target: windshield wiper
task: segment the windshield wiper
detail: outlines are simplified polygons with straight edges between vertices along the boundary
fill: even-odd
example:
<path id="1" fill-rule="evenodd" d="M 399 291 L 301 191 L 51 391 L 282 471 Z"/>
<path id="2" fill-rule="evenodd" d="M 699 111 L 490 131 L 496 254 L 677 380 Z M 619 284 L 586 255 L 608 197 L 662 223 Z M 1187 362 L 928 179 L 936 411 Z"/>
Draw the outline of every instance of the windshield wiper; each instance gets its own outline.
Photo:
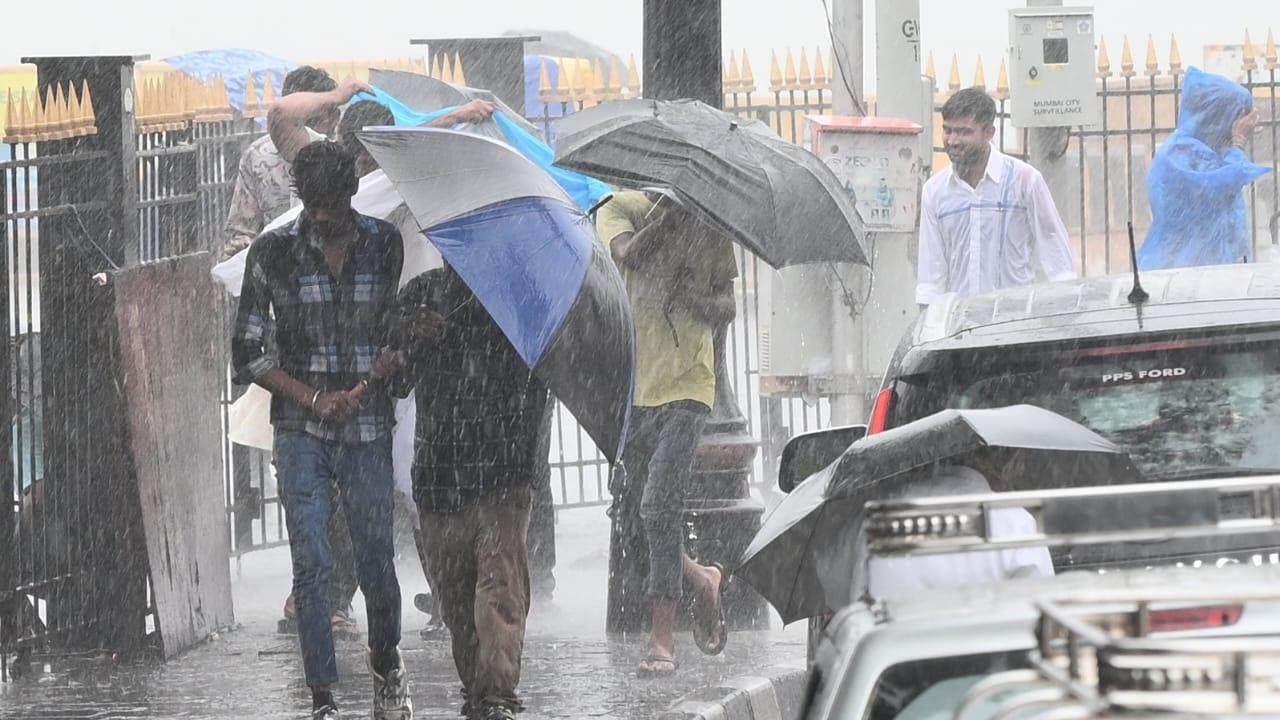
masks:
<path id="1" fill-rule="evenodd" d="M 1207 478 L 1220 478 L 1280 475 L 1280 468 L 1229 466 L 1196 466 L 1174 470 L 1167 472 L 1152 473 L 1148 476 L 1153 480 L 1187 480 Z"/>

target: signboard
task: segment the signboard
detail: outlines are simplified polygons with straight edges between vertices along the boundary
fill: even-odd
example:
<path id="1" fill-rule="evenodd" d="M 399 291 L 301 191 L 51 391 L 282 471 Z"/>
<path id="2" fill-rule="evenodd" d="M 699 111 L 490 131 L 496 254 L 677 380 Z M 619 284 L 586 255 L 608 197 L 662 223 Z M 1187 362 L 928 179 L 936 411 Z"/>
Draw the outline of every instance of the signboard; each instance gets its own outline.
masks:
<path id="1" fill-rule="evenodd" d="M 910 233 L 916 229 L 921 169 L 918 137 L 923 127 L 910 121 L 895 118 L 810 116 L 813 151 L 833 172 L 852 199 L 868 230 Z"/>
<path id="2" fill-rule="evenodd" d="M 1092 8 L 1026 8 L 1010 10 L 1010 49 L 1012 120 L 1017 127 L 1061 127 L 1094 125 L 1098 122 L 1099 104 L 1096 87 L 1095 30 Z"/>

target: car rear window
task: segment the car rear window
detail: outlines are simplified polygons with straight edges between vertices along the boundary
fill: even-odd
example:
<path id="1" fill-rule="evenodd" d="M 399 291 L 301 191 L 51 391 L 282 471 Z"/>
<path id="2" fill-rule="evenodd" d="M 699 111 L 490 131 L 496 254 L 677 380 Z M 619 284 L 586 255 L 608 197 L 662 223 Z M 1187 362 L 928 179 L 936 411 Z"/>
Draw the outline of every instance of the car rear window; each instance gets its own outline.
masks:
<path id="1" fill-rule="evenodd" d="M 1276 342 L 1189 345 L 1173 342 L 1098 349 L 1022 354 L 1011 352 L 958 362 L 944 362 L 924 378 L 915 378 L 895 419 L 899 423 L 945 408 L 990 408 L 1023 403 L 1041 406 L 1083 424 L 1128 450 L 1140 470 L 1150 479 L 1208 476 L 1227 471 L 1280 469 L 1280 346 Z"/>

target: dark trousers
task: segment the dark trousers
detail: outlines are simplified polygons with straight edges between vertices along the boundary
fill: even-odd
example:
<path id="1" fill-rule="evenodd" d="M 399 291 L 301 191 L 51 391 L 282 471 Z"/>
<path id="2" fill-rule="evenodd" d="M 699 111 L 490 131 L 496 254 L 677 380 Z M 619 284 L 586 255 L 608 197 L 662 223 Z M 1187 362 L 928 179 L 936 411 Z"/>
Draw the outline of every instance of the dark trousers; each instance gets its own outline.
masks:
<path id="1" fill-rule="evenodd" d="M 495 703 L 519 709 L 517 689 L 520 680 L 522 651 L 530 599 L 529 559 L 526 543 L 532 501 L 530 487 L 519 487 L 492 493 L 455 512 L 421 512 L 421 523 L 431 584 L 438 594 L 443 618 L 451 634 L 453 656 L 467 702 L 475 708 Z"/>
<path id="2" fill-rule="evenodd" d="M 527 541 L 532 587 L 536 594 L 549 594 L 554 591 L 556 584 L 554 573 L 556 563 L 554 498 L 552 493 L 550 468 L 547 466 L 541 478 L 537 479 L 532 489 L 532 504 Z"/>
<path id="3" fill-rule="evenodd" d="M 648 550 L 648 579 L 646 593 L 648 598 L 666 597 L 678 601 L 683 597 L 683 579 L 684 529 L 682 523 L 685 495 L 691 478 L 695 452 L 709 411 L 705 405 L 692 401 L 681 401 L 657 407 L 636 407 L 632 409 L 631 424 L 622 460 L 622 470 L 614 475 L 622 481 L 621 493 L 631 498 L 640 497 L 638 511 L 643 524 Z"/>

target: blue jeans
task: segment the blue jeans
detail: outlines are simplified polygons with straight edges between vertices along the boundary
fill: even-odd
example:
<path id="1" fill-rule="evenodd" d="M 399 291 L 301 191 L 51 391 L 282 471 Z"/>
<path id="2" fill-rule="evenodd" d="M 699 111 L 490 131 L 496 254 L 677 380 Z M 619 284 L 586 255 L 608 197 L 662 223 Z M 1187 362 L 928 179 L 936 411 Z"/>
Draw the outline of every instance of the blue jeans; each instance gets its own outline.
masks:
<path id="1" fill-rule="evenodd" d="M 622 459 L 626 483 L 635 483 L 643 488 L 640 510 L 649 550 L 649 568 L 647 595 L 650 600 L 664 597 L 679 601 L 683 595 L 684 528 L 682 521 L 685 495 L 692 478 L 692 468 L 698 443 L 710 411 L 706 406 L 694 401 L 679 401 L 656 407 L 632 407 L 630 428 Z"/>
<path id="2" fill-rule="evenodd" d="M 336 483 L 341 495 L 353 546 L 357 576 L 366 601 L 369 647 L 374 654 L 386 654 L 398 646 L 400 638 L 401 596 L 394 566 L 393 527 L 393 478 L 390 436 L 366 444 L 350 445 L 325 441 L 302 432 L 277 432 L 274 443 L 274 461 L 290 542 L 293 570 L 293 585 L 306 683 L 312 687 L 333 685 L 338 680 L 332 632 L 329 586 L 334 565 L 327 531 L 331 507 L 330 483 Z"/>

